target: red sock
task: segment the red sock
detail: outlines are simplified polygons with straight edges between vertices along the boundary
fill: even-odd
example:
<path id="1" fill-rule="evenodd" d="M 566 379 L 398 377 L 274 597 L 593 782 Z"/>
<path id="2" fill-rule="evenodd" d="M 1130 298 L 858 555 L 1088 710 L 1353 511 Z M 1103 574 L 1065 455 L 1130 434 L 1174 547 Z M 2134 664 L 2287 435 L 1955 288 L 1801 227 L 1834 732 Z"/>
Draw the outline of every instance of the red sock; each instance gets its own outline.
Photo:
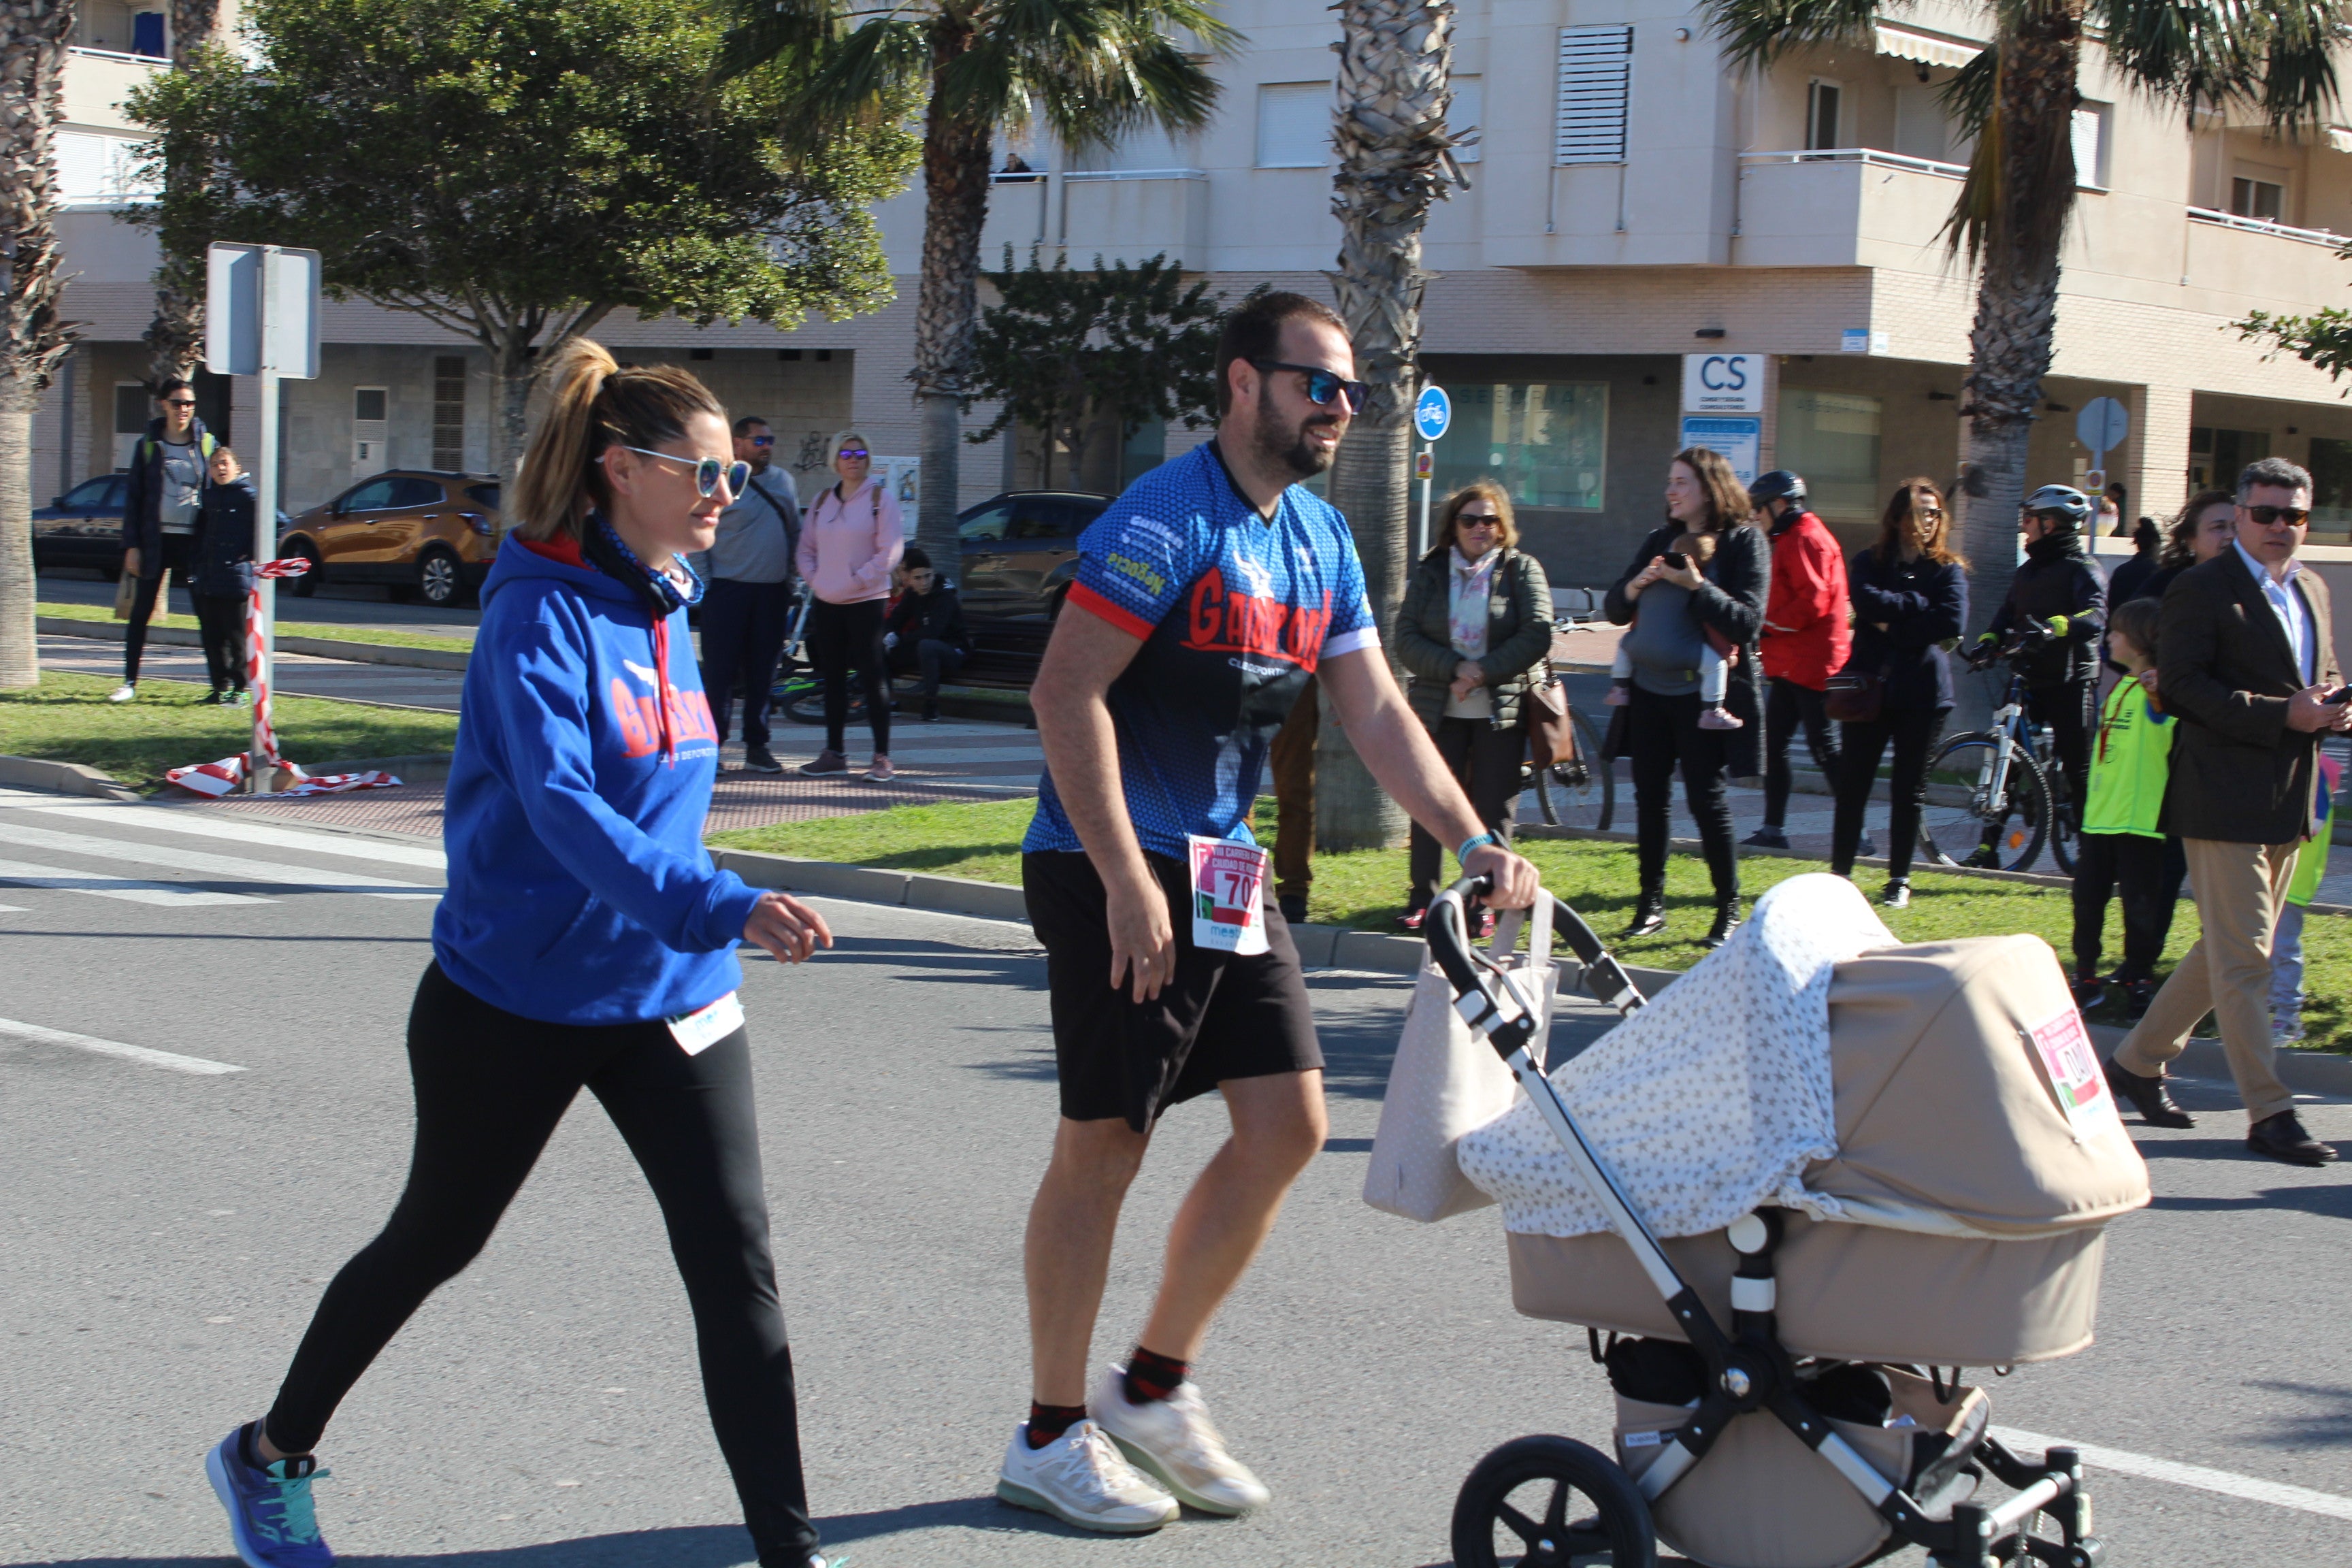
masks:
<path id="1" fill-rule="evenodd" d="M 1141 1404 L 1167 1399 L 1184 1381 L 1189 1372 L 1189 1363 L 1153 1352 L 1138 1344 L 1135 1348 L 1124 1374 L 1124 1392 L 1130 1403 Z"/>
<path id="2" fill-rule="evenodd" d="M 1050 1405 L 1033 1401 L 1027 1429 L 1027 1440 L 1032 1449 L 1041 1448 L 1062 1436 L 1069 1427 L 1087 1418 L 1084 1405 L 1075 1406 Z"/>

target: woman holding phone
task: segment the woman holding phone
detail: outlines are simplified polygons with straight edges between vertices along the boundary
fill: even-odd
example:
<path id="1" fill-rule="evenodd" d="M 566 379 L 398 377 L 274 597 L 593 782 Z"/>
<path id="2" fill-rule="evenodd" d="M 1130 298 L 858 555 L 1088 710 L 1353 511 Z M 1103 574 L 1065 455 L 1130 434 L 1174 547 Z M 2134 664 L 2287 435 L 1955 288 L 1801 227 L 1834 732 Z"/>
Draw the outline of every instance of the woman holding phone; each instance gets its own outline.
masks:
<path id="1" fill-rule="evenodd" d="M 707 1403 L 762 1568 L 823 1568 L 803 1483 L 792 1368 L 776 1291 L 735 945 L 748 941 L 793 963 L 832 940 L 814 910 L 716 868 L 701 842 L 719 750 L 685 621 L 701 585 L 680 558 L 711 546 L 720 511 L 748 479 L 715 398 L 682 367 L 619 368 L 601 345 L 569 343 L 547 368 L 550 405 L 511 494 L 514 535 L 488 578 L 446 798 L 447 887 L 433 921 L 434 956 L 417 989 L 406 1033 L 417 1120 L 408 1183 L 382 1233 L 346 1264 L 326 1290 L 268 1414 L 233 1429 L 208 1456 L 207 1470 L 248 1568 L 318 1568 L 331 1562 L 310 1501 L 320 1436 L 341 1400 L 428 1294 L 472 1261 L 581 1089 L 596 1096 L 629 1145 L 660 1205 L 696 1322 Z"/>
<path id="2" fill-rule="evenodd" d="M 831 443 L 838 482 L 826 488 L 805 514 L 797 551 L 797 565 L 813 595 L 804 633 L 808 649 L 822 681 L 826 737 L 824 752 L 800 770 L 808 774 L 842 774 L 849 770 L 845 752 L 850 670 L 856 669 L 863 684 L 873 742 L 873 759 L 865 777 L 885 783 L 894 777 L 889 753 L 891 689 L 883 634 L 887 605 L 905 542 L 898 502 L 872 474 L 869 444 L 854 431 L 842 431 Z"/>

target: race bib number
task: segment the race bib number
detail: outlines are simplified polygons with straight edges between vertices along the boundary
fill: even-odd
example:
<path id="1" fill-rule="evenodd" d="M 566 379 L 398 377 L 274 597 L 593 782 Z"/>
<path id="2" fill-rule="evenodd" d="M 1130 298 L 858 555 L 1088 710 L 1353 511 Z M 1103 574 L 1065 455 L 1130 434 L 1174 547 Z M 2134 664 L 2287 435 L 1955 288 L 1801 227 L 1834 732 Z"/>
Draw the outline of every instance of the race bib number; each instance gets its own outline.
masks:
<path id="1" fill-rule="evenodd" d="M 666 1019 L 667 1027 L 688 1056 L 696 1055 L 742 1027 L 745 1016 L 738 993 L 730 993 L 700 1010 Z"/>
<path id="2" fill-rule="evenodd" d="M 1261 898 L 1266 854 L 1262 847 L 1224 839 L 1189 835 L 1192 879 L 1193 940 L 1197 947 L 1244 955 L 1262 954 L 1268 951 Z"/>
<path id="3" fill-rule="evenodd" d="M 2111 1127 L 2120 1129 L 2120 1121 L 2094 1047 L 2078 1010 L 2071 1006 L 2025 1032 L 2050 1086 L 2070 1122 L 2077 1142 Z"/>

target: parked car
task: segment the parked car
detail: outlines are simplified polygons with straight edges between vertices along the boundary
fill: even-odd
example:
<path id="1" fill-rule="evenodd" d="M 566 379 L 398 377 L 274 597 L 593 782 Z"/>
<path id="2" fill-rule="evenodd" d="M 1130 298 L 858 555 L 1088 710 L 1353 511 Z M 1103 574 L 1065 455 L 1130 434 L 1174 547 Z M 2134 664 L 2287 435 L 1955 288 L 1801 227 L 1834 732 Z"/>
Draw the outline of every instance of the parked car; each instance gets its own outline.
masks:
<path id="1" fill-rule="evenodd" d="M 295 518 L 280 546 L 283 554 L 308 556 L 313 570 L 283 584 L 300 596 L 313 594 L 320 583 L 384 584 L 395 598 L 415 598 L 437 606 L 455 605 L 479 587 L 495 558 L 501 534 L 500 484 L 496 476 L 420 470 L 392 470 L 366 479 L 340 496 Z"/>
<path id="2" fill-rule="evenodd" d="M 1076 570 L 1078 535 L 1110 504 L 1110 497 L 1083 492 L 1025 491 L 1003 493 L 959 515 L 961 568 L 957 582 L 968 622 L 977 626 L 1042 632 L 1050 627 Z"/>
<path id="3" fill-rule="evenodd" d="M 90 478 L 32 513 L 33 562 L 37 571 L 69 567 L 95 569 L 110 580 L 121 576 L 124 553 L 121 532 L 128 475 L 120 471 Z"/>

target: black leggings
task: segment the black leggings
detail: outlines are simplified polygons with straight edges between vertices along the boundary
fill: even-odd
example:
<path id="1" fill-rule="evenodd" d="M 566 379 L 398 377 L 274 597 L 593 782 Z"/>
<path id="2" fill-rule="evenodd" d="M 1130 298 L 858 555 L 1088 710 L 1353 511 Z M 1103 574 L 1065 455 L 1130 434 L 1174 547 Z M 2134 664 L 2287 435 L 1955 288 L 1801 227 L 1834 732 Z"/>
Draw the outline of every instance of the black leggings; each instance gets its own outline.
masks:
<path id="1" fill-rule="evenodd" d="M 291 1454 L 314 1449 L 340 1401 L 425 1298 L 475 1258 L 581 1088 L 594 1093 L 631 1149 L 660 1205 L 696 1323 L 708 1406 L 763 1568 L 804 1568 L 819 1540 L 806 1510 L 791 1359 L 773 1277 L 746 1033 L 740 1030 L 689 1057 L 659 1022 L 606 1026 L 561 1026 L 529 1020 L 491 1005 L 455 984 L 436 963 L 424 973 L 410 1014 L 407 1044 L 416 1103 L 415 1140 L 408 1183 L 383 1232 L 348 1262 L 328 1288 L 265 1422 L 270 1441 Z"/>
<path id="2" fill-rule="evenodd" d="M 1948 708 L 1888 708 L 1880 721 L 1870 723 L 1844 722 L 1832 833 L 1832 871 L 1850 877 L 1882 756 L 1892 741 L 1888 855 L 1890 879 L 1907 879 L 1919 833 L 1929 763 L 1951 710 Z"/>
<path id="3" fill-rule="evenodd" d="M 855 668 L 861 675 L 876 753 L 887 754 L 889 749 L 890 680 L 882 639 L 886 605 L 882 599 L 841 605 L 815 599 L 811 605 L 804 631 L 808 653 L 822 680 L 827 750 L 838 752 L 845 749 L 850 670 Z"/>
<path id="4" fill-rule="evenodd" d="M 2083 833 L 2078 836 L 2073 889 L 2074 921 L 2072 942 L 2077 975 L 2095 975 L 2101 957 L 2106 908 L 2111 897 L 2120 893 L 2123 920 L 2123 959 L 2115 977 L 2126 981 L 2151 979 L 2168 937 L 2179 881 L 2167 882 L 2172 841 L 2130 834 Z"/>
<path id="5" fill-rule="evenodd" d="M 142 558 L 142 570 L 154 569 L 136 579 L 131 614 L 126 628 L 124 683 L 135 685 L 138 679 L 150 622 L 155 611 L 167 574 L 185 585 L 194 550 L 194 535 L 163 532 L 160 536 L 161 564 Z"/>
<path id="6" fill-rule="evenodd" d="M 1766 753 L 1763 823 L 1774 827 L 1785 826 L 1787 805 L 1793 783 L 1789 752 L 1801 723 L 1811 755 L 1833 792 L 1839 776 L 1840 746 L 1836 731 L 1825 712 L 1825 693 L 1778 677 L 1769 679 L 1765 721 Z"/>
<path id="7" fill-rule="evenodd" d="M 1635 795 L 1640 886 L 1643 891 L 1663 891 L 1669 847 L 1672 780 L 1679 766 L 1689 810 L 1697 826 L 1717 902 L 1738 896 L 1738 858 L 1726 788 L 1726 750 L 1722 732 L 1699 729 L 1700 701 L 1696 693 L 1662 697 L 1636 684 L 1633 686 L 1627 714 L 1627 738 Z"/>
<path id="8" fill-rule="evenodd" d="M 247 690 L 247 679 L 245 665 L 247 599 L 245 595 L 191 595 L 198 623 L 212 690 Z"/>

